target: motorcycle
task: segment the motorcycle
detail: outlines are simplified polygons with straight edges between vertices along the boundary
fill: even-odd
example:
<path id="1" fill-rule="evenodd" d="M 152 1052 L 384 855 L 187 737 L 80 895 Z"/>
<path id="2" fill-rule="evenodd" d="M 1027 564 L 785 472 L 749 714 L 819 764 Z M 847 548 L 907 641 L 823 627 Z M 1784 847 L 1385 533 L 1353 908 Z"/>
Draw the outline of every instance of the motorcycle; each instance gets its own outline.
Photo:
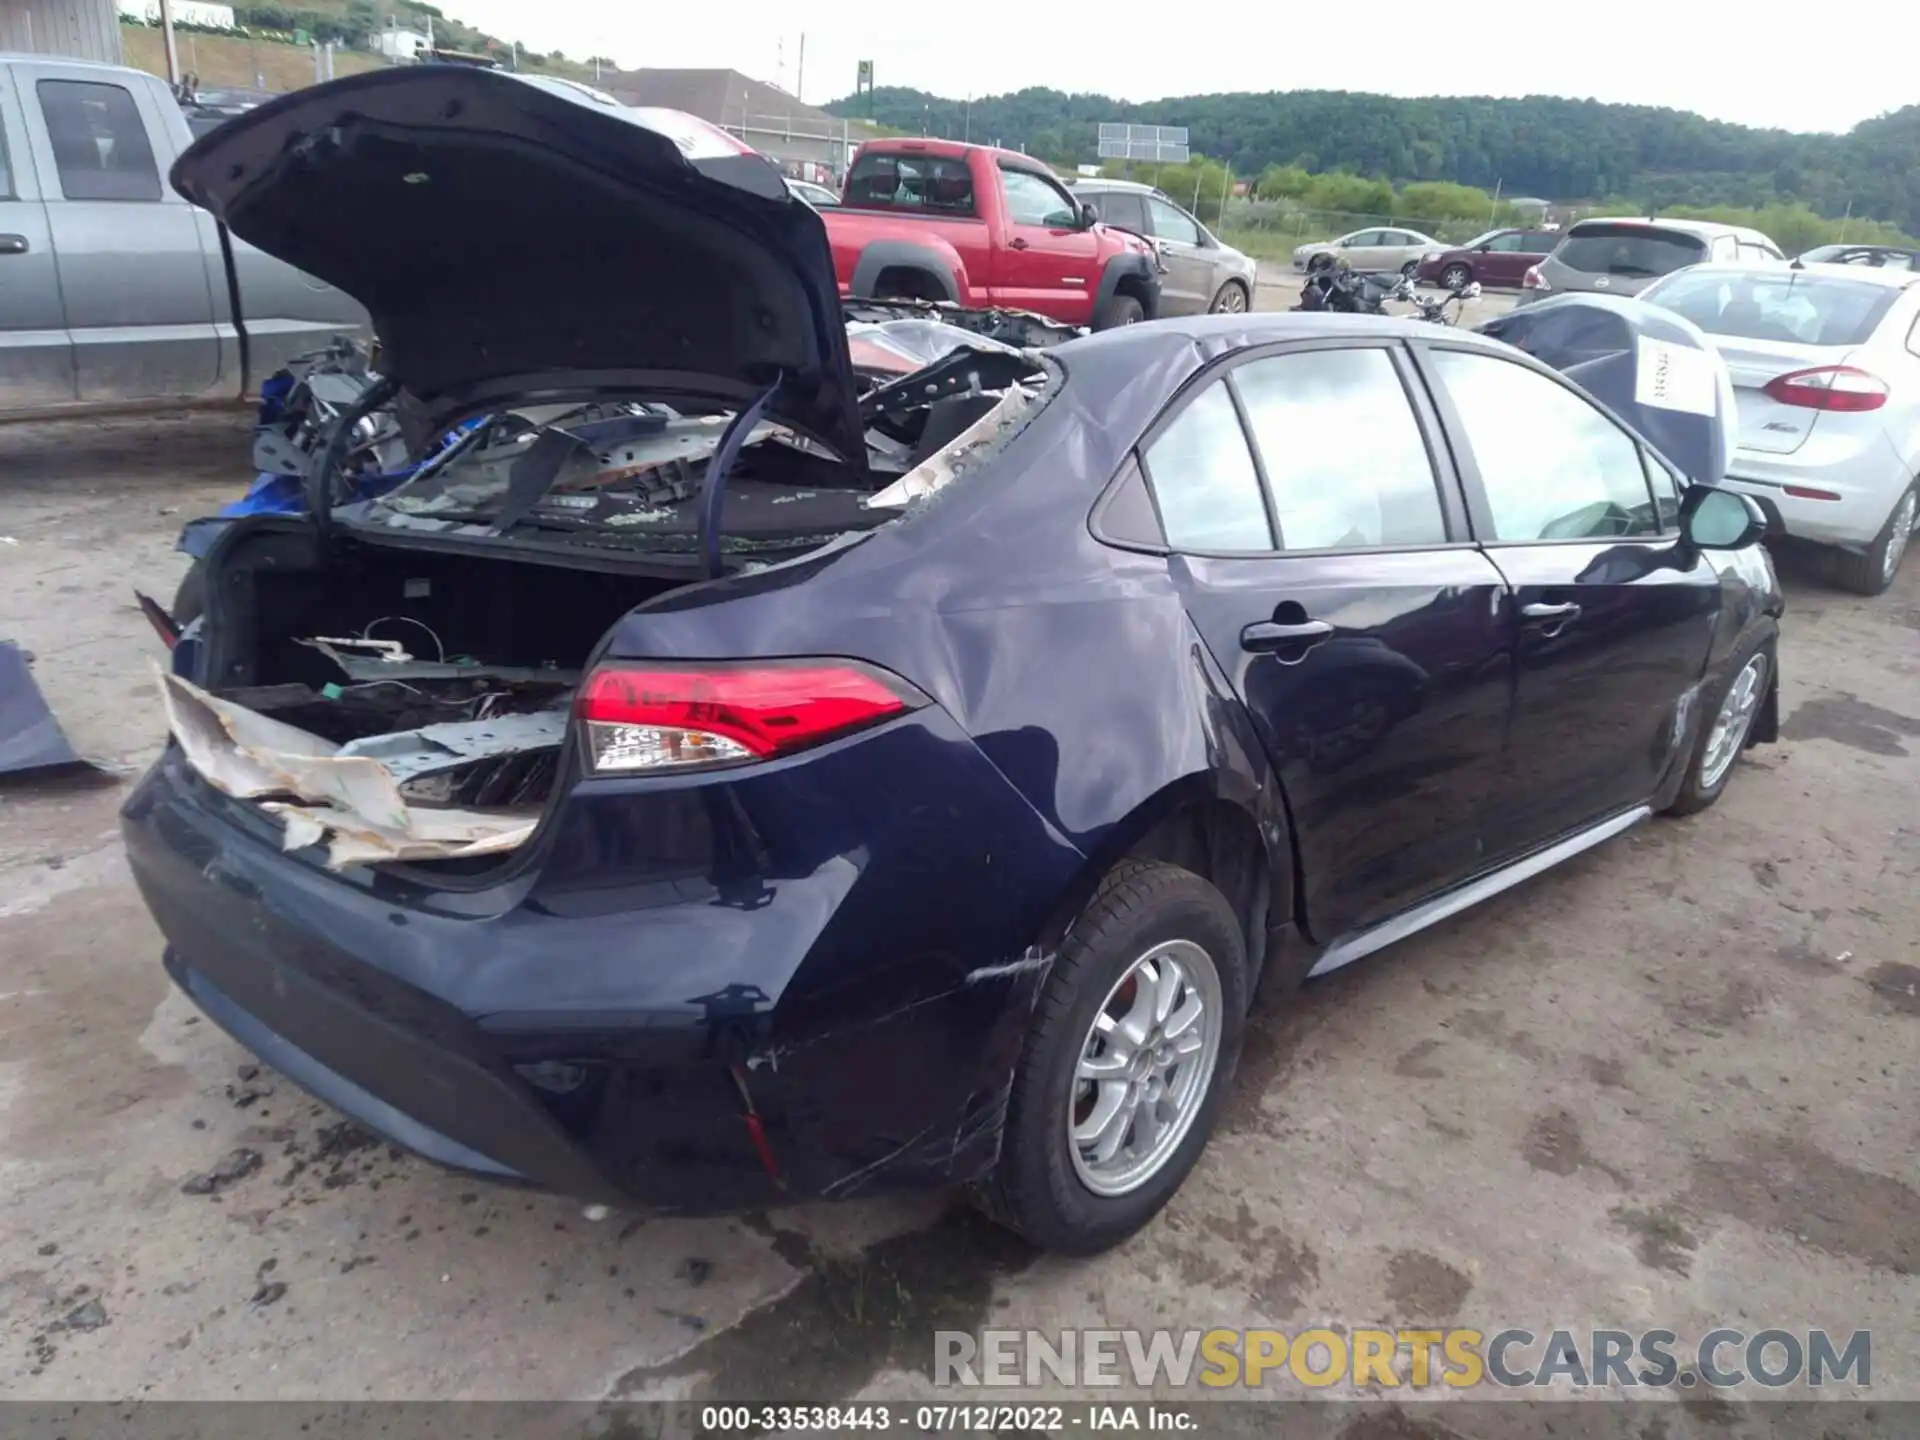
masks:
<path id="1" fill-rule="evenodd" d="M 1479 298 L 1482 286 L 1476 281 L 1437 298 L 1412 293 L 1403 297 L 1414 305 L 1416 312 L 1413 318 L 1426 322 L 1447 326 L 1455 324 L 1467 301 Z M 1450 304 L 1460 307 L 1449 313 Z"/>
<path id="2" fill-rule="evenodd" d="M 1328 257 L 1319 257 L 1310 265 L 1299 302 L 1293 310 L 1388 315 L 1386 303 L 1393 300 L 1414 306 L 1413 318 L 1430 323 L 1453 325 L 1460 310 L 1449 311 L 1449 306 L 1460 306 L 1482 293 L 1477 281 L 1437 299 L 1419 294 L 1410 276 L 1399 274 L 1372 274 L 1352 271 L 1343 261 L 1337 262 Z"/>
<path id="3" fill-rule="evenodd" d="M 1372 314 L 1385 315 L 1384 302 L 1389 299 L 1404 298 L 1411 294 L 1411 284 L 1399 275 L 1376 275 L 1353 271 L 1344 260 L 1337 261 L 1328 256 L 1316 256 L 1309 266 L 1298 304 L 1293 308 L 1298 311 Z"/>

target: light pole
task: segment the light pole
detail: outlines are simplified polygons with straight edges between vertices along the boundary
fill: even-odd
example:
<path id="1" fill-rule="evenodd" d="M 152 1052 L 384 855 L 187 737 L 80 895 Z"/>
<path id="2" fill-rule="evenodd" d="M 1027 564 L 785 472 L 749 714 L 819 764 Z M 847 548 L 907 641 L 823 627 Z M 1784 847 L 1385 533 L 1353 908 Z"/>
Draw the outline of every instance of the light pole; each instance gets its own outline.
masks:
<path id="1" fill-rule="evenodd" d="M 168 81 L 171 86 L 178 87 L 180 75 L 175 35 L 172 17 L 171 0 L 159 0 L 159 9 L 162 27 Z"/>

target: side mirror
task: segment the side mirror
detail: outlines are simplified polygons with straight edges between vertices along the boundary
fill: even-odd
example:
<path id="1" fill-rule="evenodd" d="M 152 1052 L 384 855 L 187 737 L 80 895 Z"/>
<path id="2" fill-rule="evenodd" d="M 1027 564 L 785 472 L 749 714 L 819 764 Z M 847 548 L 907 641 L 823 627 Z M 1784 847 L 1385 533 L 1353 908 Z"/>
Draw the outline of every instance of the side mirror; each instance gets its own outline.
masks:
<path id="1" fill-rule="evenodd" d="M 1767 533 L 1768 523 L 1765 513 L 1753 498 L 1742 493 L 1704 486 L 1690 486 L 1683 499 L 1681 521 L 1684 536 L 1691 545 L 1700 550 L 1735 550 L 1760 541 Z"/>
<path id="2" fill-rule="evenodd" d="M 1078 229 L 1088 229 L 1099 222 L 1100 217 L 1092 204 L 1087 202 L 1082 202 L 1078 205 L 1077 212 Z"/>
<path id="3" fill-rule="evenodd" d="M 1480 283 L 1476 281 L 1470 281 L 1460 293 L 1465 298 L 1470 300 L 1479 298 L 1482 293 L 1482 288 Z"/>

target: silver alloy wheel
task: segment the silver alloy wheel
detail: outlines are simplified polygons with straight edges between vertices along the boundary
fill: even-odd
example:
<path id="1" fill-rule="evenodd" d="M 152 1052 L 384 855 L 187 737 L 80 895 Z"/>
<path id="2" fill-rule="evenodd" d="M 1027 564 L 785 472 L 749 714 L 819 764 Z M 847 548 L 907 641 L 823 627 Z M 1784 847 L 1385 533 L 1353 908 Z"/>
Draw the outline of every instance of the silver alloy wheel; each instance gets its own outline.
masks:
<path id="1" fill-rule="evenodd" d="M 1237 283 L 1227 282 L 1217 297 L 1213 308 L 1216 313 L 1243 313 L 1248 308 L 1247 293 Z"/>
<path id="2" fill-rule="evenodd" d="M 1211 955 L 1192 941 L 1176 940 L 1156 945 L 1137 959 L 1115 983 L 1096 1014 L 1077 1061 L 1066 1123 L 1069 1152 L 1078 1178 L 1094 1194 L 1113 1198 L 1133 1191 L 1157 1174 L 1184 1140 L 1206 1099 L 1217 1062 L 1224 1020 L 1221 982 Z"/>
<path id="3" fill-rule="evenodd" d="M 1717 786 L 1743 747 L 1765 692 L 1767 661 L 1765 653 L 1755 653 L 1736 676 L 1714 720 L 1703 758 L 1700 783 L 1703 790 L 1710 790 Z"/>
<path id="4" fill-rule="evenodd" d="M 1920 504 L 1920 491 L 1910 488 L 1900 502 L 1891 520 L 1891 532 L 1883 553 L 1882 566 L 1882 578 L 1890 583 L 1897 571 L 1911 535 L 1920 516 L 1916 512 Z"/>
<path id="5" fill-rule="evenodd" d="M 1440 277 L 1441 288 L 1451 291 L 1462 290 L 1471 279 L 1471 272 L 1467 267 L 1459 265 L 1449 265 Z"/>

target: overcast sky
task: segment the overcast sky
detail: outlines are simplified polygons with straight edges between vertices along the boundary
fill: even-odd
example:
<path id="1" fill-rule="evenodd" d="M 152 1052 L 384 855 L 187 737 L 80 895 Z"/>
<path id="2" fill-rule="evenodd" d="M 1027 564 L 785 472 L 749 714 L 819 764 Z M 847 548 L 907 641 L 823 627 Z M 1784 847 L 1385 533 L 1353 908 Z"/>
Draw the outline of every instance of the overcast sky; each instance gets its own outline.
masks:
<path id="1" fill-rule="evenodd" d="M 805 36 L 804 99 L 818 104 L 852 91 L 857 60 L 874 60 L 877 84 L 911 86 L 958 98 L 1043 85 L 1134 100 L 1236 90 L 1345 89 L 1397 94 L 1554 94 L 1682 108 L 1751 125 L 1837 130 L 1920 99 L 1914 27 L 1885 24 L 1898 7 L 1823 25 L 1818 7 L 1793 6 L 1774 23 L 1750 7 L 1701 6 L 1692 14 L 1673 0 L 1620 0 L 1608 5 L 1454 5 L 1383 0 L 1365 4 L 1183 5 L 1167 0 L 1080 0 L 1069 4 L 991 3 L 864 5 L 765 0 L 438 0 L 445 12 L 504 38 L 580 56 L 598 51 L 629 67 L 725 67 L 796 89 L 802 32 Z M 1462 21 L 1490 37 L 1461 44 L 1443 37 Z"/>

